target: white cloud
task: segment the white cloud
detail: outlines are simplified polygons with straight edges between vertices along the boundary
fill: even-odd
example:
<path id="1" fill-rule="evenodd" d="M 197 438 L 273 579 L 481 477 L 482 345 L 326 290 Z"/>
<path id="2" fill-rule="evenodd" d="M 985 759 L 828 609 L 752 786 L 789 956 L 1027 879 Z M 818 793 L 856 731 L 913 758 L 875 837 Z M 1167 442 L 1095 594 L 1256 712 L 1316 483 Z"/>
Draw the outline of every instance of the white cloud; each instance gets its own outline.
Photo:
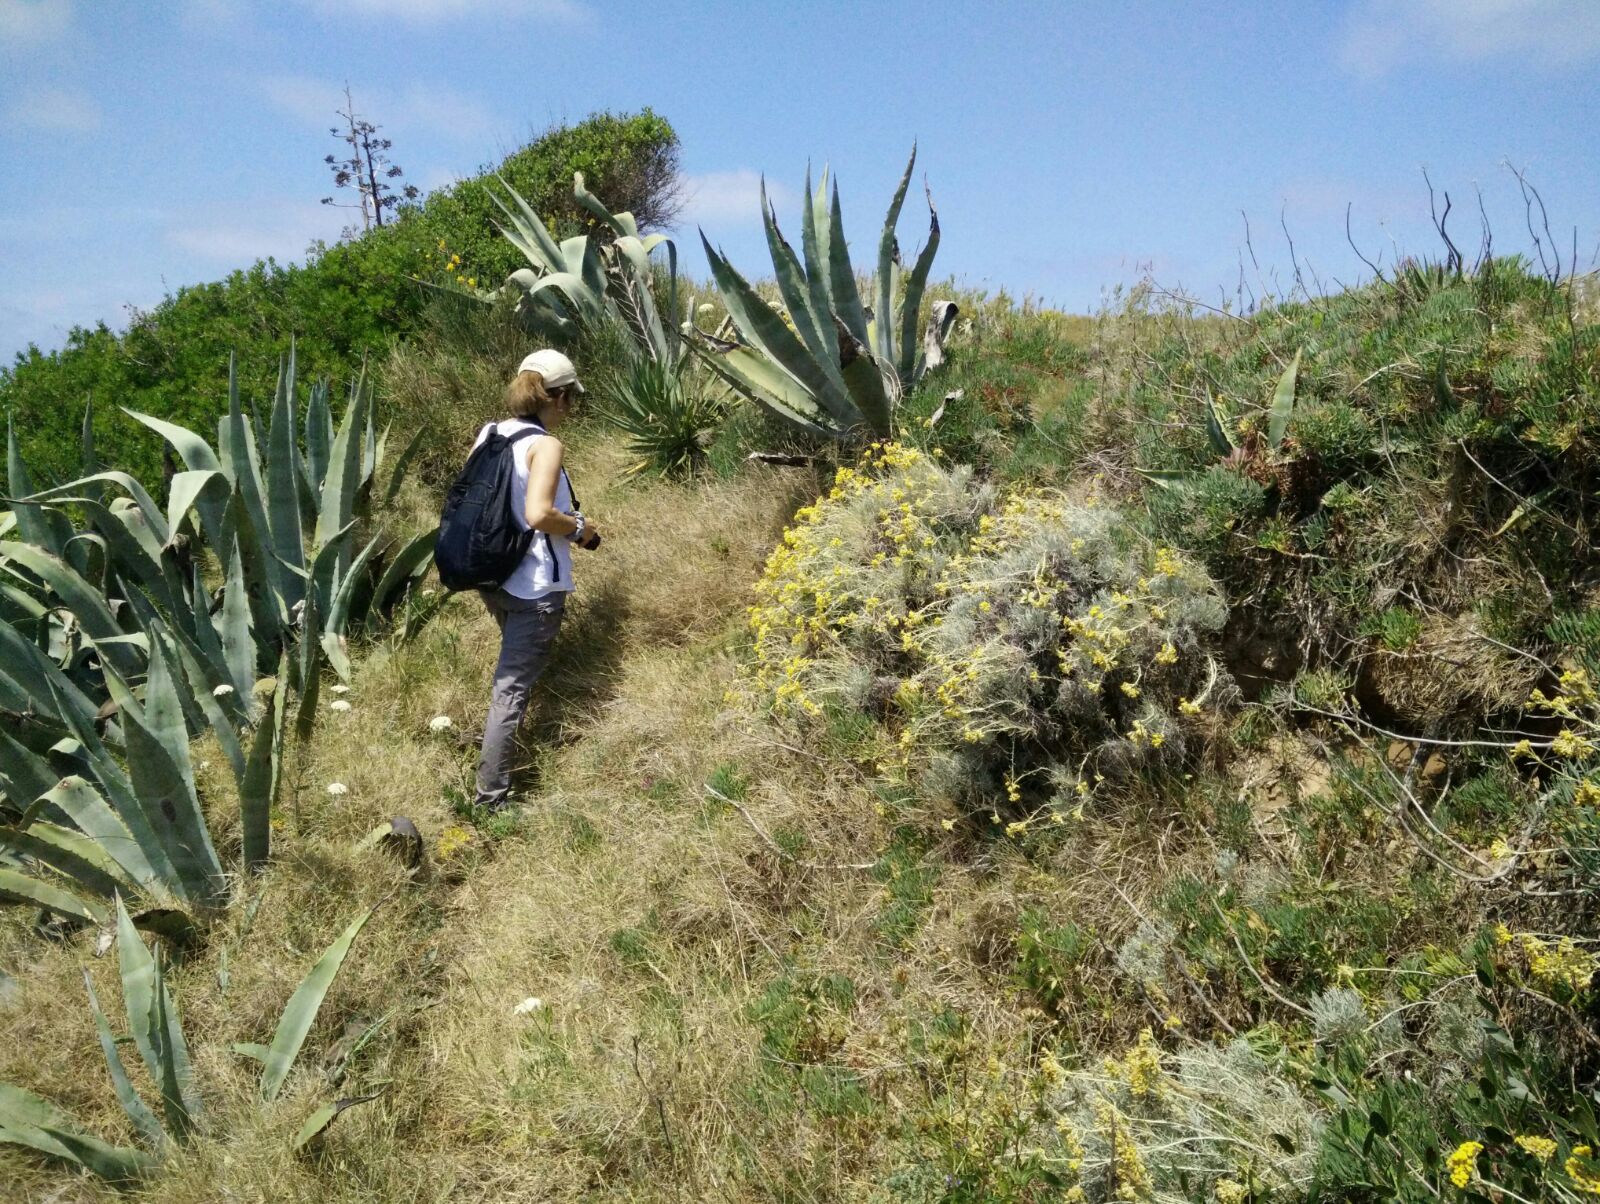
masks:
<path id="1" fill-rule="evenodd" d="M 9 48 L 38 45 L 64 37 L 71 27 L 73 14 L 70 0 L 0 0 L 0 45 Z"/>
<path id="2" fill-rule="evenodd" d="M 1338 58 L 1344 67 L 1361 76 L 1380 76 L 1410 61 L 1439 59 L 1458 64 L 1472 64 L 1500 57 L 1547 70 L 1574 67 L 1600 55 L 1600 5 L 1591 0 L 1358 0 L 1346 17 Z"/>
<path id="3" fill-rule="evenodd" d="M 747 168 L 685 175 L 684 180 L 685 203 L 679 226 L 686 229 L 699 225 L 708 226 L 759 223 L 761 216 L 760 196 L 761 174 Z M 785 228 L 798 223 L 798 197 L 789 188 L 767 181 L 767 194 L 777 213 L 780 229 L 786 229 L 786 236 L 794 243 L 799 237 L 798 228 L 790 231 Z M 715 238 L 715 229 L 707 229 L 708 236 Z"/>
<path id="4" fill-rule="evenodd" d="M 462 18 L 489 17 L 504 19 L 540 19 L 575 20 L 589 17 L 589 10 L 577 0 L 300 0 L 304 4 L 330 17 L 381 17 L 418 25 L 438 23 Z"/>
<path id="5" fill-rule="evenodd" d="M 21 96 L 6 109 L 5 118 L 8 123 L 21 128 L 67 134 L 91 132 L 101 125 L 101 112 L 97 104 L 85 93 L 59 88 L 41 88 Z"/>

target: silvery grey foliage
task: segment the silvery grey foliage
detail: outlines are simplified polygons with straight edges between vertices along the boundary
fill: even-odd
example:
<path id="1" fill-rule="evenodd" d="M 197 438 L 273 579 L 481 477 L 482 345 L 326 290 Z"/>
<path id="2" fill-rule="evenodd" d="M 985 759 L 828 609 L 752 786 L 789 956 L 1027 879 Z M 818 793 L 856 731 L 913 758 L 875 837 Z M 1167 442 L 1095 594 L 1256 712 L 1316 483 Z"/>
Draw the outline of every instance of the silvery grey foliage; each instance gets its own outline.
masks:
<path id="1" fill-rule="evenodd" d="M 1316 1040 L 1321 1045 L 1338 1046 L 1359 1036 L 1367 1029 L 1369 1023 L 1363 1000 L 1359 992 L 1347 987 L 1335 987 L 1314 996 L 1310 1003 Z"/>
<path id="2" fill-rule="evenodd" d="M 1173 926 L 1164 919 L 1148 920 L 1142 921 L 1135 933 L 1126 940 L 1118 951 L 1115 959 L 1118 970 L 1127 977 L 1142 984 L 1160 982 L 1165 976 L 1165 962 L 1167 953 L 1176 934 Z"/>

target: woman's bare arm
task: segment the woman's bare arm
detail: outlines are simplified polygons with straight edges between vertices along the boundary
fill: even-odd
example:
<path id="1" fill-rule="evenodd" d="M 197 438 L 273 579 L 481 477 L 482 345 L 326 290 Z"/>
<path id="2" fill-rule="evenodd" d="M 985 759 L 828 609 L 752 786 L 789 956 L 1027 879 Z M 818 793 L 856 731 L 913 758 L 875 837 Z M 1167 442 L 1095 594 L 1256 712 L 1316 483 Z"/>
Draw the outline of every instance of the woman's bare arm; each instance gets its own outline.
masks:
<path id="1" fill-rule="evenodd" d="M 533 440 L 525 505 L 525 519 L 532 528 L 552 535 L 571 536 L 578 530 L 576 521 L 555 507 L 555 494 L 560 475 L 564 447 L 555 436 L 545 435 Z"/>

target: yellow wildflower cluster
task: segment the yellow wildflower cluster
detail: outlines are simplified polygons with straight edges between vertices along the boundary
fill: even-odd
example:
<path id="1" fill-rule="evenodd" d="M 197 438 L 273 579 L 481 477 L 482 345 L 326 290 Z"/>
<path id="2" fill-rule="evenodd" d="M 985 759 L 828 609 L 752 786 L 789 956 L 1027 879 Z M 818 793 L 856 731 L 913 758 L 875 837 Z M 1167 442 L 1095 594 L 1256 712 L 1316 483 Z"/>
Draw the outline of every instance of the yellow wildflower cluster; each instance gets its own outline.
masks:
<path id="1" fill-rule="evenodd" d="M 1154 1097 L 1159 1099 L 1164 1093 L 1164 1076 L 1161 1061 L 1161 1051 L 1154 1039 L 1151 1028 L 1146 1027 L 1141 1032 L 1137 1042 L 1121 1059 L 1107 1058 L 1104 1063 L 1104 1069 L 1109 1076 L 1126 1085 L 1131 1095 L 1138 1098 Z"/>
<path id="2" fill-rule="evenodd" d="M 1600 964 L 1600 956 L 1578 947 L 1570 936 L 1564 936 L 1555 942 L 1549 942 L 1531 933 L 1520 933 L 1517 939 L 1527 960 L 1529 970 L 1536 983 L 1547 988 L 1559 987 L 1575 994 L 1585 990 Z"/>
<path id="3" fill-rule="evenodd" d="M 839 468 L 829 494 L 797 512 L 793 523 L 769 557 L 756 589 L 757 602 L 748 609 L 748 626 L 754 638 L 756 686 L 772 695 L 777 710 L 815 715 L 821 711 L 808 692 L 808 673 L 818 653 L 836 648 L 842 638 L 873 635 L 909 650 L 915 632 L 928 616 L 906 608 L 901 590 L 888 590 L 886 565 L 902 566 L 916 553 L 937 543 L 934 525 L 941 515 L 935 499 L 945 476 L 919 451 L 896 444 L 873 444 L 856 467 Z M 867 514 L 867 523 L 846 521 Z"/>
<path id="4" fill-rule="evenodd" d="M 1517 1135 L 1514 1140 L 1517 1146 L 1534 1157 L 1541 1163 L 1547 1163 L 1557 1150 L 1557 1143 L 1548 1137 L 1533 1135 Z"/>
<path id="5" fill-rule="evenodd" d="M 471 843 L 471 833 L 459 826 L 452 825 L 441 832 L 436 845 L 436 854 L 440 861 L 449 860 Z"/>
<path id="6" fill-rule="evenodd" d="M 1570 1156 L 1565 1160 L 1564 1169 L 1574 1187 L 1587 1194 L 1600 1196 L 1600 1167 L 1596 1166 L 1591 1146 L 1584 1144 L 1573 1146 Z"/>
<path id="7" fill-rule="evenodd" d="M 1106 1128 L 1111 1154 L 1111 1177 L 1116 1186 L 1114 1199 L 1128 1201 L 1148 1200 L 1153 1189 L 1151 1177 L 1140 1152 L 1130 1133 L 1127 1122 L 1113 1104 L 1103 1098 L 1096 1103 L 1097 1120 Z"/>
<path id="8" fill-rule="evenodd" d="M 1476 1141 L 1467 1141 L 1460 1144 L 1447 1158 L 1446 1165 L 1452 1185 L 1459 1189 L 1464 1189 L 1478 1176 L 1477 1165 L 1477 1158 L 1484 1148 L 1483 1143 Z"/>
<path id="9" fill-rule="evenodd" d="M 451 252 L 445 240 L 441 239 L 437 245 L 437 250 L 444 262 L 444 271 L 447 276 L 454 276 L 457 284 L 464 285 L 470 288 L 476 288 L 477 282 L 475 277 L 467 275 L 462 271 L 462 262 L 459 253 Z"/>
<path id="10" fill-rule="evenodd" d="M 752 685 L 780 716 L 817 716 L 829 691 L 873 681 L 887 730 L 879 771 L 908 778 L 938 750 L 962 750 L 971 763 L 984 763 L 990 810 L 1078 804 L 1101 779 L 1090 762 L 1095 749 L 1123 742 L 1118 756 L 1142 759 L 1170 744 L 1181 723 L 1203 713 L 1216 672 L 1196 649 L 1196 632 L 1221 623 L 1221 604 L 1189 605 L 1213 589 L 1208 579 L 1169 548 L 1130 549 L 1114 511 L 1047 490 L 1017 490 L 996 499 L 971 484 L 964 469 L 947 469 L 913 447 L 874 444 L 855 466 L 839 468 L 827 493 L 802 509 L 769 557 L 747 617 L 753 644 Z M 1014 749 L 1058 742 L 1054 767 L 1032 757 L 1019 765 Z M 1031 815 L 1005 827 L 1013 836 L 1029 830 Z"/>

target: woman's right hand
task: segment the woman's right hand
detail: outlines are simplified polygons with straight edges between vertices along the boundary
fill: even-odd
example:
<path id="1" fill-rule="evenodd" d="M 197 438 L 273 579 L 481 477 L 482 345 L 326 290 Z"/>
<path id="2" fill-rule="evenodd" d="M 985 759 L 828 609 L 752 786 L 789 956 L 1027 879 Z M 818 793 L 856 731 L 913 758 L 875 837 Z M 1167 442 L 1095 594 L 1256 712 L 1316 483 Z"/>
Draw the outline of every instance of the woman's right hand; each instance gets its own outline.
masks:
<path id="1" fill-rule="evenodd" d="M 594 550 L 600 545 L 601 538 L 598 526 L 594 523 L 586 519 L 584 527 L 583 538 L 579 546 L 589 550 Z"/>

